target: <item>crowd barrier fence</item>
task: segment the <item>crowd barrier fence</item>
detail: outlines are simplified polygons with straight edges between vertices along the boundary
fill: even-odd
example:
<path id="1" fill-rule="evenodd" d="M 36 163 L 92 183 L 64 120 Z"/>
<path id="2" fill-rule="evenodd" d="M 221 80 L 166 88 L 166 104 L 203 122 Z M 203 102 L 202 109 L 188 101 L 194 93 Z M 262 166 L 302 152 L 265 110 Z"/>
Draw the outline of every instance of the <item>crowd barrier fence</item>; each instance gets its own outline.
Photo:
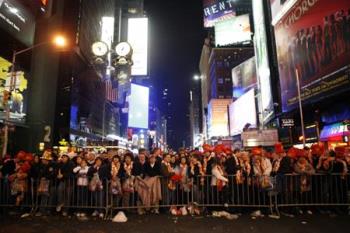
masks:
<path id="1" fill-rule="evenodd" d="M 236 208 L 265 209 L 272 213 L 279 213 L 280 209 L 295 207 L 301 208 L 312 207 L 324 208 L 328 206 L 341 207 L 350 207 L 350 175 L 336 174 L 320 174 L 308 175 L 286 174 L 288 175 L 264 176 L 253 176 L 249 177 L 239 176 L 228 176 L 228 182 L 219 182 L 211 176 L 202 176 L 192 179 L 188 178 L 179 180 L 163 177 L 150 177 L 143 179 L 136 177 L 121 180 L 98 180 L 93 183 L 92 179 L 82 183 L 75 178 L 68 179 L 60 181 L 56 180 L 36 179 L 11 180 L 5 177 L 0 180 L 0 207 L 15 207 L 25 209 L 32 214 L 39 212 L 48 214 L 55 209 L 63 212 L 82 211 L 97 211 L 109 217 L 119 210 L 136 210 L 141 211 L 183 206 L 194 205 L 200 208 L 216 209 L 221 208 Z"/>

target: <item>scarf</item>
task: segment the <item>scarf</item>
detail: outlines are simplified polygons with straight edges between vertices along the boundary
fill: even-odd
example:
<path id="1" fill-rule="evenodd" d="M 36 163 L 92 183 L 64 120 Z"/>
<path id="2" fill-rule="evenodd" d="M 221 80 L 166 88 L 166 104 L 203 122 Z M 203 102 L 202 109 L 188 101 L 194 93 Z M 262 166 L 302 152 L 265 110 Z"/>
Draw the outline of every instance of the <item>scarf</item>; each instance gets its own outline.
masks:
<path id="1" fill-rule="evenodd" d="M 124 163 L 124 169 L 127 175 L 131 176 L 132 168 L 133 170 L 133 162 L 131 162 L 130 165 L 126 165 L 128 164 Z"/>
<path id="2" fill-rule="evenodd" d="M 116 177 L 118 175 L 120 168 L 120 163 L 117 164 L 119 165 L 114 165 L 116 164 L 112 163 L 112 167 L 111 172 L 112 177 Z"/>

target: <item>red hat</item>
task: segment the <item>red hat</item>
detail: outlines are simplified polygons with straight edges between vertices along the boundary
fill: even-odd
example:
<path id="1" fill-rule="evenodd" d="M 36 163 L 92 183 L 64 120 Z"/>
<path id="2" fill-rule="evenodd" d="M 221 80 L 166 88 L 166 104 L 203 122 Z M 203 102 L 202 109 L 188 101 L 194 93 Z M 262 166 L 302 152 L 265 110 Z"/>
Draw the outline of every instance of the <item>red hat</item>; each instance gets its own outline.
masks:
<path id="1" fill-rule="evenodd" d="M 232 153 L 232 149 L 230 148 L 226 148 L 225 151 L 226 156 L 227 155 L 231 155 Z"/>
<path id="2" fill-rule="evenodd" d="M 214 151 L 217 155 L 221 153 L 224 153 L 226 148 L 225 147 L 223 144 L 218 144 L 217 146 L 216 144 Z"/>
<path id="3" fill-rule="evenodd" d="M 306 151 L 302 149 L 298 149 L 297 147 L 297 156 L 300 157 L 305 157 L 308 155 L 304 152 Z"/>
<path id="4" fill-rule="evenodd" d="M 321 143 L 316 143 L 311 146 L 311 149 L 312 155 L 316 155 L 320 156 L 320 155 L 324 154 L 325 150 L 324 144 L 320 142 Z"/>
<path id="5" fill-rule="evenodd" d="M 256 147 L 251 150 L 252 155 L 262 155 L 262 149 L 258 147 Z"/>
<path id="6" fill-rule="evenodd" d="M 296 158 L 298 155 L 298 149 L 293 147 L 292 147 L 288 150 L 287 155 L 292 158 Z"/>
<path id="7" fill-rule="evenodd" d="M 277 143 L 274 145 L 275 151 L 275 153 L 279 154 L 284 153 L 284 151 L 283 144 L 281 143 Z"/>
<path id="8" fill-rule="evenodd" d="M 209 144 L 205 144 L 201 147 L 203 147 L 204 152 L 212 152 L 213 150 L 213 149 Z"/>
<path id="9" fill-rule="evenodd" d="M 26 152 L 22 151 L 19 151 L 16 156 L 17 159 L 21 161 L 25 160 L 26 156 Z"/>
<path id="10" fill-rule="evenodd" d="M 35 159 L 34 158 L 33 154 L 29 153 L 26 153 L 25 160 L 26 161 L 31 162 Z"/>

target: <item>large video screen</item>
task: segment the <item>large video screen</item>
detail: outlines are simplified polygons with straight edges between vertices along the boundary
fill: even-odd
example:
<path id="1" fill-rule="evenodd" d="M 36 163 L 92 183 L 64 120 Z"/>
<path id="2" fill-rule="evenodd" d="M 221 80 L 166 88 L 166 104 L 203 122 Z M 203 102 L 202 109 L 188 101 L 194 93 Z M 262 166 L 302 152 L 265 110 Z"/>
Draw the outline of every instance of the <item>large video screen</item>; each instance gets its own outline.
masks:
<path id="1" fill-rule="evenodd" d="M 252 57 L 244 62 L 237 66 L 232 69 L 232 74 L 233 92 L 233 96 L 234 98 L 238 98 L 242 95 L 248 90 L 256 86 L 257 82 L 256 68 L 256 64 L 255 57 Z"/>
<path id="2" fill-rule="evenodd" d="M 21 71 L 17 71 L 15 74 L 16 81 L 13 80 L 15 87 L 16 91 L 12 91 L 7 98 L 5 93 L 10 91 L 11 81 L 11 69 L 12 63 L 5 59 L 0 56 L 0 119 L 6 118 L 5 109 L 6 111 L 6 98 L 8 99 L 7 104 L 9 104 L 10 110 L 10 120 L 18 122 L 25 123 L 26 118 L 28 95 L 28 81 L 30 81 L 28 73 Z"/>
<path id="3" fill-rule="evenodd" d="M 204 26 L 205 27 L 213 27 L 215 24 L 217 22 L 229 19 L 235 17 L 236 13 L 235 6 L 235 0 L 204 0 L 203 3 Z"/>
<path id="4" fill-rule="evenodd" d="M 282 19 L 275 27 L 276 42 L 282 97 L 282 107 L 285 112 L 295 108 L 298 102 L 296 79 L 297 75 L 299 76 L 301 85 L 301 97 L 304 102 L 311 102 L 324 97 L 350 89 L 350 79 L 349 74 L 350 68 L 350 38 L 349 34 L 350 16 L 350 1 L 346 0 L 328 1 L 330 0 L 306 1 L 298 0 L 292 9 Z"/>
<path id="5" fill-rule="evenodd" d="M 253 15 L 255 32 L 254 33 L 254 41 L 255 51 L 257 76 L 260 93 L 259 98 L 261 99 L 259 108 L 262 113 L 261 115 L 261 119 L 264 123 L 269 121 L 273 117 L 274 111 L 272 94 L 271 83 L 271 77 L 268 48 L 267 47 L 267 36 L 264 11 L 263 0 L 253 0 Z"/>
<path id="6" fill-rule="evenodd" d="M 232 100 L 230 99 L 212 99 L 209 104 L 208 107 L 208 132 L 209 138 L 216 137 L 222 137 L 229 136 L 228 125 L 228 108 L 229 104 L 231 104 Z"/>
<path id="7" fill-rule="evenodd" d="M 252 89 L 243 95 L 229 106 L 230 133 L 231 136 L 239 135 L 243 132 L 243 128 L 249 124 L 253 128 L 257 126 L 257 119 L 255 99 L 255 93 L 254 89 Z"/>
<path id="8" fill-rule="evenodd" d="M 249 16 L 248 14 L 240 16 L 234 17 L 231 19 L 229 19 L 215 23 L 215 42 L 216 46 L 223 46 L 227 45 L 251 40 L 251 29 L 250 25 Z"/>
<path id="9" fill-rule="evenodd" d="M 146 76 L 148 73 L 148 18 L 128 18 L 128 41 L 132 47 L 133 51 L 132 59 L 133 61 L 133 65 L 131 68 L 131 75 L 136 76 Z"/>
<path id="10" fill-rule="evenodd" d="M 149 88 L 147 87 L 142 86 L 134 84 L 131 84 L 131 94 L 129 100 L 128 128 L 135 128 L 148 129 L 149 124 Z"/>

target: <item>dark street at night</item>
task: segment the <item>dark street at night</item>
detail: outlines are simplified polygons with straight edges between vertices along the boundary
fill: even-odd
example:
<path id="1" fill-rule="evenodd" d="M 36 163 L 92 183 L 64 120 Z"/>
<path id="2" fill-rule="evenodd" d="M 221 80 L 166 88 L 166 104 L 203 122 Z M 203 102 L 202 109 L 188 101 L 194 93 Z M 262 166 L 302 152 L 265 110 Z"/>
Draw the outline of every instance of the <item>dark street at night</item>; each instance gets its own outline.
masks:
<path id="1" fill-rule="evenodd" d="M 275 233 L 349 233 L 350 226 L 350 0 L 344 0 L 28 0 L 0 0 L 0 233 L 60 233 L 149 232 L 198 233 L 202 232 Z"/>

